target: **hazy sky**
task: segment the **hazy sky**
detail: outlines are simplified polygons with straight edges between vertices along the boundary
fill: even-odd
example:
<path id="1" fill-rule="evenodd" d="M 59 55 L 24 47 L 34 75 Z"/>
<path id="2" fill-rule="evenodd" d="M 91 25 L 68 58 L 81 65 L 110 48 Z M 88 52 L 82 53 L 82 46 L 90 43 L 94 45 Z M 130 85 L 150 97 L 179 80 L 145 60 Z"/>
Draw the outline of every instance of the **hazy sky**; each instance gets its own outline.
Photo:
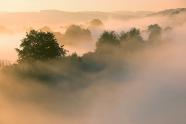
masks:
<path id="1" fill-rule="evenodd" d="M 186 0 L 0 0 L 0 11 L 37 11 L 47 9 L 56 9 L 68 11 L 76 11 L 95 10 L 104 11 L 123 10 L 130 10 L 134 11 L 141 10 L 154 10 L 156 11 L 169 8 L 186 7 Z"/>

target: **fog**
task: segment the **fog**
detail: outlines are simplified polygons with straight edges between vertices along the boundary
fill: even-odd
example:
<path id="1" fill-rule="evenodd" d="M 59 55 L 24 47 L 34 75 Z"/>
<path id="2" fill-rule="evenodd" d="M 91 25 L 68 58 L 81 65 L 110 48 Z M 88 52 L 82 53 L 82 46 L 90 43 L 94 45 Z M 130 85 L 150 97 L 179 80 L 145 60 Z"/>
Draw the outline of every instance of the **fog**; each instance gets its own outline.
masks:
<path id="1" fill-rule="evenodd" d="M 1 34 L 0 37 L 0 44 L 1 44 L 0 48 L 0 52 L 1 60 L 7 60 L 11 62 L 15 62 L 17 58 L 17 57 L 16 53 L 15 48 L 18 47 L 18 46 L 20 42 L 20 38 L 24 36 L 25 35 L 18 33 L 20 34 Z"/>
<path id="2" fill-rule="evenodd" d="M 185 116 L 186 112 L 186 79 L 184 74 L 186 73 L 186 54 L 185 56 L 186 49 L 185 34 L 186 30 L 185 15 L 180 15 L 176 17 L 169 17 L 161 16 L 149 17 L 126 20 L 125 21 L 112 18 L 104 22 L 104 29 L 109 30 L 114 30 L 118 32 L 123 30 L 126 31 L 133 27 L 141 28 L 140 29 L 144 35 L 148 35 L 147 30 L 148 25 L 157 23 L 163 28 L 169 26 L 173 28 L 173 29 L 162 34 L 162 43 L 155 46 L 149 46 L 136 52 L 128 53 L 113 52 L 109 59 L 110 67 L 97 73 L 91 73 L 81 72 L 78 68 L 74 69 L 71 65 L 67 63 L 58 66 L 50 65 L 52 64 L 39 63 L 39 69 L 32 72 L 42 73 L 48 71 L 58 76 L 51 77 L 53 79 L 48 81 L 55 84 L 45 84 L 45 81 L 35 79 L 35 78 L 26 77 L 25 75 L 21 76 L 15 72 L 6 72 L 2 71 L 0 75 L 0 124 L 60 124 L 118 124 L 171 124 L 185 124 L 186 122 Z M 20 40 L 24 37 L 24 33 L 16 33 L 12 34 L 4 34 L 0 36 L 0 42 L 1 46 L 0 51 L 1 55 L 1 59 L 15 62 L 17 56 L 16 55 L 14 48 L 19 46 Z M 94 51 L 96 42 L 94 39 L 97 39 L 103 30 L 102 28 L 98 30 L 94 30 L 93 40 L 91 44 L 85 45 L 82 43 L 64 47 L 72 52 L 76 52 L 81 55 L 90 51 Z M 26 64 L 23 69 L 27 70 L 29 68 Z M 107 61 L 107 57 L 103 58 L 98 58 Z M 31 68 L 35 69 L 34 63 Z M 65 79 L 61 78 L 60 75 L 63 75 Z M 51 30 L 58 31 L 57 29 L 53 29 Z M 128 68 L 125 70 L 121 70 L 124 68 Z M 69 79 L 69 74 L 72 77 Z M 75 47 L 79 45 L 82 47 Z"/>
<path id="3" fill-rule="evenodd" d="M 25 13 L 27 12 L 21 13 L 22 12 L 14 13 L 1 13 L 0 15 L 1 19 L 0 30 L 1 49 L 1 55 L 3 60 L 7 60 L 15 62 L 17 56 L 15 52 L 14 48 L 16 48 L 26 33 L 31 29 L 36 29 L 38 30 L 46 27 L 50 29 L 49 31 L 56 32 L 59 37 L 58 39 L 65 47 L 65 48 L 69 50 L 69 54 L 75 52 L 81 55 L 90 51 L 94 51 L 96 42 L 100 35 L 104 30 L 114 30 L 118 32 L 123 31 L 127 31 L 134 27 L 139 28 L 142 32 L 146 30 L 147 26 L 153 24 L 159 24 L 162 28 L 170 27 L 175 28 L 173 27 L 182 26 L 185 22 L 186 18 L 185 14 L 185 10 L 178 9 L 173 10 L 168 10 L 157 12 L 144 12 L 146 11 L 134 12 L 118 11 L 110 13 L 108 12 L 67 12 L 51 10 L 47 10 L 39 12 L 31 12 Z M 66 43 L 63 38 L 62 38 L 66 30 L 72 25 L 79 25 L 82 29 L 86 29 L 91 30 L 92 40 L 87 40 L 85 37 L 85 40 L 82 44 L 81 39 L 78 39 L 78 42 L 72 43 L 68 41 Z M 104 24 L 101 28 L 99 27 L 91 29 L 90 22 L 94 19 L 100 19 Z"/>

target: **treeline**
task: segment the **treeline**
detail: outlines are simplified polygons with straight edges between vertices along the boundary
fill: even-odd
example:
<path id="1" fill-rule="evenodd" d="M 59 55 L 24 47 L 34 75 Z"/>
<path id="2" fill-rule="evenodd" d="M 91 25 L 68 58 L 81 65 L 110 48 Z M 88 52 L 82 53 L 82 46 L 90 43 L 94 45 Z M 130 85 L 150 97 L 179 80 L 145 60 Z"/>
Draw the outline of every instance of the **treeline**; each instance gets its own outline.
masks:
<path id="1" fill-rule="evenodd" d="M 94 52 L 90 52 L 83 55 L 84 56 L 79 56 L 75 53 L 67 55 L 68 50 L 64 49 L 64 46 L 58 42 L 53 33 L 47 32 L 37 31 L 33 30 L 27 33 L 26 37 L 22 41 L 19 48 L 16 49 L 19 58 L 18 63 L 5 68 L 4 72 L 8 73 L 25 80 L 35 80 L 35 82 L 50 84 L 56 84 L 60 83 L 64 84 L 64 87 L 83 87 L 87 85 L 95 79 L 103 78 L 107 77 L 109 79 L 115 78 L 119 80 L 119 78 L 122 74 L 122 77 L 126 77 L 130 75 L 130 69 L 131 65 L 128 61 L 131 55 L 145 48 L 152 46 L 157 45 L 161 43 L 161 39 L 162 29 L 159 25 L 155 24 L 156 25 L 150 25 L 148 28 L 149 35 L 147 40 L 144 40 L 139 29 L 134 28 L 127 32 L 117 33 L 113 31 L 104 31 L 101 35 L 96 44 L 96 48 Z"/>

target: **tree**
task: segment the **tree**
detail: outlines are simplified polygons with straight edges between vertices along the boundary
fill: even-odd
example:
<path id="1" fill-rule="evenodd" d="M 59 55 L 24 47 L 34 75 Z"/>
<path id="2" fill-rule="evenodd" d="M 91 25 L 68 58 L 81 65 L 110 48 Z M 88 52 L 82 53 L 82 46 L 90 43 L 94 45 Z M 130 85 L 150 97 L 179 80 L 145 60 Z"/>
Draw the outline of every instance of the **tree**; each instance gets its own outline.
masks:
<path id="1" fill-rule="evenodd" d="M 152 43 L 156 43 L 160 41 L 161 40 L 161 36 L 162 28 L 157 24 L 152 25 L 148 26 L 148 31 L 150 32 L 149 37 L 149 41 Z"/>
<path id="2" fill-rule="evenodd" d="M 81 26 L 76 25 L 72 25 L 68 27 L 63 37 L 63 41 L 66 43 L 70 44 L 74 44 L 72 45 L 77 44 L 83 42 L 92 41 L 92 37 L 91 32 L 87 29 L 82 28 Z"/>
<path id="3" fill-rule="evenodd" d="M 93 27 L 98 27 L 103 26 L 103 22 L 99 19 L 94 19 L 90 22 L 90 26 Z"/>
<path id="4" fill-rule="evenodd" d="M 18 62 L 29 62 L 35 60 L 43 61 L 44 60 L 54 59 L 64 57 L 66 54 L 66 50 L 62 47 L 64 46 L 59 46 L 59 45 L 55 37 L 52 33 L 48 32 L 37 31 L 35 30 L 31 30 L 30 32 L 26 34 L 26 36 L 21 42 L 19 50 L 18 47 L 16 50 L 18 54 Z"/>
<path id="5" fill-rule="evenodd" d="M 122 48 L 128 51 L 135 51 L 140 49 L 144 47 L 144 41 L 140 33 L 140 30 L 135 28 L 132 28 L 131 30 L 125 33 L 126 32 L 121 32 L 120 37 L 121 44 Z"/>
<path id="6" fill-rule="evenodd" d="M 117 33 L 113 31 L 104 31 L 103 33 L 98 40 L 98 42 L 96 44 L 96 53 L 106 55 L 106 54 L 108 55 L 112 53 L 117 50 L 120 45 L 120 42 L 119 37 Z"/>
<path id="7" fill-rule="evenodd" d="M 132 28 L 130 31 L 125 33 L 126 32 L 121 32 L 120 36 L 120 40 L 123 42 L 130 41 L 134 41 L 137 42 L 135 41 L 139 42 L 143 42 L 143 38 L 141 37 L 140 30 L 136 29 L 137 28 Z"/>
<path id="8" fill-rule="evenodd" d="M 118 36 L 117 33 L 113 32 L 115 31 L 112 31 L 108 32 L 110 31 L 107 31 L 103 32 L 103 33 L 99 39 L 97 43 L 97 47 L 101 46 L 102 45 L 109 45 L 113 46 L 121 44 L 120 43 L 120 41 Z"/>

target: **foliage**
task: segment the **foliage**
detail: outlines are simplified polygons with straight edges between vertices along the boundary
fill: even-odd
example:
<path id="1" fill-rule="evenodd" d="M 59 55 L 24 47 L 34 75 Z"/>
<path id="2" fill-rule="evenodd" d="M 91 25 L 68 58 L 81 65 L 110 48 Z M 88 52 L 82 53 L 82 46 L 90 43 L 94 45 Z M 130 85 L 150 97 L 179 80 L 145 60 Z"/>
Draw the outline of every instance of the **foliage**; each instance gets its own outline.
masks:
<path id="1" fill-rule="evenodd" d="M 103 22 L 99 19 L 94 19 L 90 22 L 90 26 L 94 26 L 92 27 L 97 26 L 95 27 L 103 26 Z"/>
<path id="2" fill-rule="evenodd" d="M 74 53 L 67 56 L 65 55 L 66 51 L 63 47 L 59 47 L 59 45 L 53 34 L 48 32 L 40 32 L 32 30 L 30 33 L 27 33 L 26 38 L 23 39 L 21 45 L 20 44 L 21 50 L 17 49 L 19 56 L 19 62 L 23 62 L 25 63 L 20 63 L 16 65 L 12 66 L 11 71 L 17 74 L 17 77 L 21 77 L 38 80 L 42 82 L 51 83 L 51 82 L 58 83 L 58 82 L 65 83 L 70 82 L 75 84 L 70 84 L 70 86 L 82 85 L 86 84 L 87 80 L 89 80 L 92 75 L 100 77 L 102 76 L 111 75 L 114 73 L 120 74 L 118 73 L 122 71 L 122 74 L 127 72 L 131 66 L 129 62 L 132 57 L 133 53 L 138 52 L 146 47 L 149 43 L 153 43 L 153 41 L 147 42 L 142 38 L 141 33 L 139 29 L 134 28 L 126 32 L 117 33 L 113 31 L 104 31 L 101 35 L 97 42 L 97 47 L 95 51 L 87 53 L 82 56 L 78 56 L 78 54 Z M 78 26 L 72 26 L 70 31 L 65 32 L 70 36 L 76 36 L 80 35 L 78 31 L 85 32 Z M 151 31 L 150 35 L 154 34 L 153 33 L 161 35 L 161 28 L 157 25 L 150 25 L 148 31 Z M 34 61 L 36 60 L 48 60 L 46 61 Z M 56 58 L 60 58 L 63 57 L 63 59 L 53 59 Z M 52 45 L 52 50 L 49 49 Z M 26 62 L 32 62 L 31 64 Z"/>
<path id="3" fill-rule="evenodd" d="M 63 37 L 64 37 L 63 40 L 65 42 L 71 43 L 74 44 L 78 43 L 78 41 L 91 41 L 92 39 L 91 32 L 87 29 L 85 29 L 77 25 L 70 25 L 72 26 L 68 27 Z"/>
<path id="4" fill-rule="evenodd" d="M 17 48 L 16 50 L 18 53 L 18 58 L 19 56 L 18 62 L 29 62 L 37 60 L 46 60 L 60 58 L 65 56 L 66 54 L 66 50 L 62 47 L 64 46 L 59 46 L 59 45 L 53 34 L 49 32 L 45 32 L 33 30 L 30 31 L 30 32 L 26 34 L 26 36 L 22 41 L 20 45 L 20 49 Z"/>
<path id="5" fill-rule="evenodd" d="M 120 35 L 120 41 L 122 45 L 123 49 L 127 50 L 128 51 L 135 51 L 141 49 L 139 48 L 143 48 L 144 44 L 145 44 L 143 39 L 140 33 L 140 30 L 136 29 L 137 28 L 132 28 L 131 30 L 125 33 L 126 32 L 121 32 Z"/>
<path id="6" fill-rule="evenodd" d="M 120 35 L 120 40 L 125 42 L 126 41 L 132 41 L 143 42 L 143 38 L 142 38 L 139 30 L 135 28 L 132 28 L 129 32 L 125 33 L 126 32 L 122 32 Z"/>
<path id="7" fill-rule="evenodd" d="M 156 43 L 160 41 L 161 40 L 161 36 L 162 28 L 157 24 L 152 25 L 148 26 L 148 31 L 150 32 L 149 37 L 149 41 L 153 43 Z"/>
<path id="8" fill-rule="evenodd" d="M 102 35 L 100 37 L 97 43 L 97 47 L 98 47 L 102 45 L 106 45 L 104 44 L 109 45 L 115 45 L 113 46 L 118 45 L 120 44 L 119 38 L 116 32 L 112 31 L 108 32 L 110 31 L 104 31 Z"/>

